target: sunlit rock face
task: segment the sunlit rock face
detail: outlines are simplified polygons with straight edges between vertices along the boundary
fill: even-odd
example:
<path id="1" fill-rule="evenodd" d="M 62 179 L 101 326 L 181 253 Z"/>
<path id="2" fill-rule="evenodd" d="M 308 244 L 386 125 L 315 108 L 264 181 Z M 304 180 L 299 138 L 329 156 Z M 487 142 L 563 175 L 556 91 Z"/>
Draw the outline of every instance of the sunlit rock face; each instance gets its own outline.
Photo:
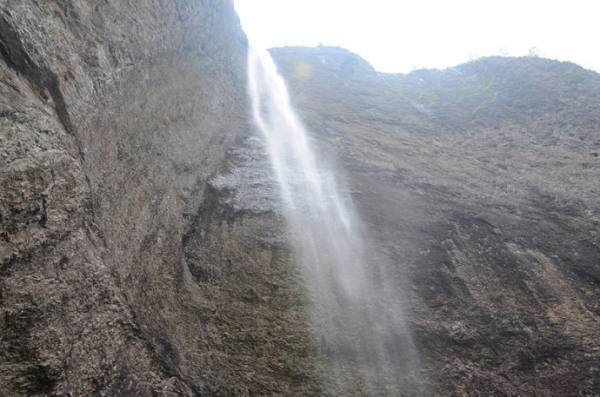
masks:
<path id="1" fill-rule="evenodd" d="M 596 336 L 600 325 L 600 208 L 597 198 L 600 182 L 600 76 L 571 64 L 533 58 L 488 58 L 442 71 L 420 71 L 405 75 L 373 74 L 364 61 L 360 69 L 370 76 L 368 83 L 345 70 L 344 64 L 358 64 L 357 57 L 340 49 L 322 48 L 280 48 L 271 51 L 289 86 L 293 103 L 314 135 L 315 144 L 335 156 L 346 173 L 357 206 L 377 242 L 378 253 L 387 257 L 392 268 L 386 273 L 397 274 L 397 286 L 408 291 L 410 323 L 435 390 L 441 395 L 594 395 L 600 392 L 598 361 L 600 345 Z M 298 75 L 297 69 L 311 71 Z"/>

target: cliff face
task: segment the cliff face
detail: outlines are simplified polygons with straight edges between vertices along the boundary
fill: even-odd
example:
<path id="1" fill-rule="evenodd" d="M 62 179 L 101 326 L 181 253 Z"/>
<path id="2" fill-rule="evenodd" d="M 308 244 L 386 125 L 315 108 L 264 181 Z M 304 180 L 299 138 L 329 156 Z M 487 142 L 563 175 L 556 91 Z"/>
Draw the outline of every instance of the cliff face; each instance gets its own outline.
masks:
<path id="1" fill-rule="evenodd" d="M 271 51 L 289 83 L 293 100 L 314 135 L 315 145 L 339 158 L 354 197 L 381 252 L 390 260 L 389 274 L 396 274 L 398 288 L 407 291 L 413 330 L 434 388 L 442 395 L 595 395 L 600 393 L 599 374 L 600 347 L 597 336 L 600 325 L 600 209 L 597 198 L 600 187 L 600 134 L 600 75 L 571 64 L 533 58 L 487 58 L 443 71 L 420 71 L 405 75 L 378 74 L 357 56 L 339 48 L 280 48 Z"/>
<path id="2" fill-rule="evenodd" d="M 327 386 L 309 340 L 303 288 L 288 247 L 286 230 L 280 215 L 277 192 L 261 139 L 253 133 L 246 110 L 246 42 L 230 1 L 125 1 L 113 2 L 0 0 L 0 396 L 59 395 L 231 395 L 322 395 Z M 273 54 L 290 83 L 291 94 L 323 155 L 335 157 L 371 234 L 373 249 L 391 265 L 389 271 L 406 294 L 413 328 L 425 366 L 422 379 L 441 395 L 593 395 L 599 392 L 599 221 L 598 214 L 600 78 L 573 65 L 533 59 L 489 59 L 440 72 L 418 72 L 402 76 L 380 75 L 360 58 L 341 49 L 294 49 L 275 50 Z"/>
<path id="3" fill-rule="evenodd" d="M 205 388 L 210 358 L 205 357 L 207 325 L 201 314 L 209 309 L 193 282 L 183 256 L 183 235 L 204 199 L 206 182 L 225 156 L 226 149 L 246 130 L 245 93 L 245 39 L 230 1 L 172 1 L 66 2 L 5 0 L 0 3 L 0 333 L 0 395 L 173 395 L 190 395 Z"/>

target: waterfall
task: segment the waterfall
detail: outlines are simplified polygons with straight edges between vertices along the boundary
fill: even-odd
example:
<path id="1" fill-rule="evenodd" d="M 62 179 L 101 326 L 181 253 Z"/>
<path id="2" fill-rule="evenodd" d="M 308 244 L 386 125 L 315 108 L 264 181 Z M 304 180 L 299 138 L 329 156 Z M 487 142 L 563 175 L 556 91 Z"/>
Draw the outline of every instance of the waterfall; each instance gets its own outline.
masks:
<path id="1" fill-rule="evenodd" d="M 250 48 L 248 58 L 248 82 L 254 122 L 264 137 L 269 156 L 281 193 L 284 211 L 298 264 L 301 268 L 309 299 L 309 311 L 315 348 L 319 353 L 324 382 L 329 384 L 332 393 L 346 395 L 399 395 L 407 390 L 415 390 L 413 371 L 418 364 L 411 337 L 403 314 L 401 296 L 388 281 L 378 256 L 369 253 L 365 238 L 365 232 L 350 195 L 340 184 L 333 167 L 317 154 L 306 129 L 292 107 L 286 85 L 269 53 L 255 48 Z"/>

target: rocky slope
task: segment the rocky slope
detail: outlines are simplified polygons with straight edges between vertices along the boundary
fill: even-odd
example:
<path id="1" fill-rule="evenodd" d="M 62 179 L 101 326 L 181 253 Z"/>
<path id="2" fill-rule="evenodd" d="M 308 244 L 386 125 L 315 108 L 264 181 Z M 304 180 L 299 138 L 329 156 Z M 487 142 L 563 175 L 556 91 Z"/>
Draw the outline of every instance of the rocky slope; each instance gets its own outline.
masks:
<path id="1" fill-rule="evenodd" d="M 322 395 L 331 389 L 308 337 L 306 301 L 278 206 L 277 192 L 260 137 L 253 133 L 247 113 L 245 62 L 247 44 L 229 0 L 69 1 L 0 0 L 0 397 L 41 395 L 170 396 Z M 590 395 L 599 394 L 599 221 L 598 214 L 600 78 L 574 65 L 534 59 L 491 58 L 444 71 L 425 71 L 396 76 L 378 74 L 360 58 L 343 50 L 291 48 L 272 52 L 290 82 L 291 94 L 323 155 L 335 157 L 371 233 L 371 243 L 407 297 L 414 332 L 424 363 L 417 377 L 437 395 Z"/>

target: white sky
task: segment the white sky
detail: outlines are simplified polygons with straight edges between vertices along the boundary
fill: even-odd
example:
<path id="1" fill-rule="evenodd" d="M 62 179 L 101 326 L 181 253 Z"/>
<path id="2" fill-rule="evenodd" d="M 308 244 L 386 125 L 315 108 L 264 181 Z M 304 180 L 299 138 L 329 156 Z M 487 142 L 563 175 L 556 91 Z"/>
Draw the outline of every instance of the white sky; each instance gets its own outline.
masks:
<path id="1" fill-rule="evenodd" d="M 344 47 L 362 56 L 378 70 L 386 72 L 406 72 L 419 68 L 443 68 L 456 65 L 476 57 L 488 55 L 526 55 L 534 46 L 540 56 L 575 62 L 589 69 L 600 71 L 600 0 L 345 0 L 235 0 L 243 27 L 257 45 L 268 47 L 291 45 L 315 46 L 319 44 Z"/>

